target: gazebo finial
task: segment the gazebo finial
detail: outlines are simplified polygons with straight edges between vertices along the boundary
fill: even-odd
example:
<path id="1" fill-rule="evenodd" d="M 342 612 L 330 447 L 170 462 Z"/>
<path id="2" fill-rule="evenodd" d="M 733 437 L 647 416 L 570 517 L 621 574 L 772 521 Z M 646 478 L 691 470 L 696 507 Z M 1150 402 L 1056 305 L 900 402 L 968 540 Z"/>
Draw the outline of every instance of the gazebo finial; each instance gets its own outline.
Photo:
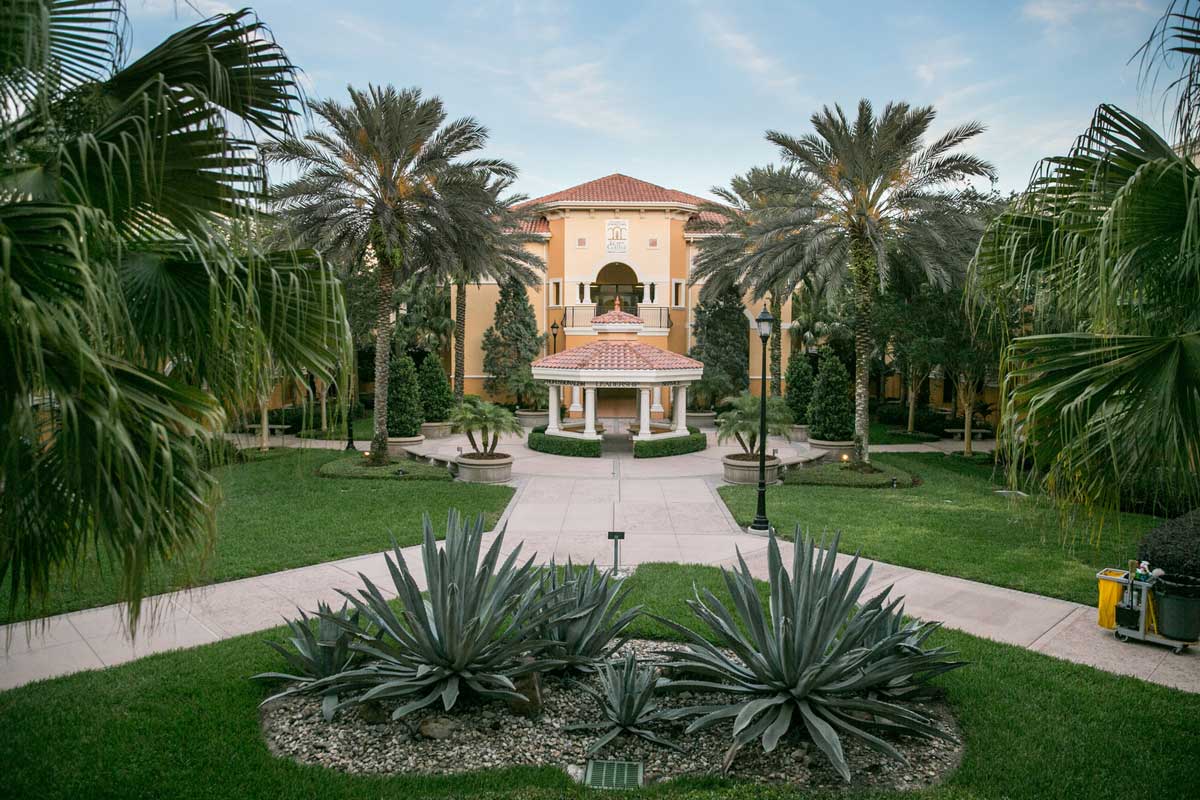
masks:
<path id="1" fill-rule="evenodd" d="M 621 300 L 619 294 L 614 299 L 614 311 L 621 311 Z"/>

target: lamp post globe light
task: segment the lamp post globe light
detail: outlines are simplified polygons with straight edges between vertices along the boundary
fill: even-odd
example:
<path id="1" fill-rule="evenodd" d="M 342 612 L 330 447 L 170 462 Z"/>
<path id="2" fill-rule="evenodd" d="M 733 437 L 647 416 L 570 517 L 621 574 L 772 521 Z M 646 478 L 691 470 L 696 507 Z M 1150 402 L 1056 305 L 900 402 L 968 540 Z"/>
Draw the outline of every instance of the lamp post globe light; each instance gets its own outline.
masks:
<path id="1" fill-rule="evenodd" d="M 765 480 L 767 427 L 766 412 L 768 386 L 767 377 L 768 362 L 767 349 L 768 340 L 775 320 L 765 305 L 756 319 L 756 327 L 762 343 L 762 358 L 760 400 L 759 441 L 759 461 L 756 516 L 750 526 L 751 530 L 757 533 L 765 534 L 770 531 L 770 525 L 766 515 L 766 484 Z"/>
<path id="2" fill-rule="evenodd" d="M 557 353 L 557 345 L 556 343 L 559 330 L 559 325 L 556 320 L 551 326 L 552 340 L 553 344 L 552 353 Z"/>

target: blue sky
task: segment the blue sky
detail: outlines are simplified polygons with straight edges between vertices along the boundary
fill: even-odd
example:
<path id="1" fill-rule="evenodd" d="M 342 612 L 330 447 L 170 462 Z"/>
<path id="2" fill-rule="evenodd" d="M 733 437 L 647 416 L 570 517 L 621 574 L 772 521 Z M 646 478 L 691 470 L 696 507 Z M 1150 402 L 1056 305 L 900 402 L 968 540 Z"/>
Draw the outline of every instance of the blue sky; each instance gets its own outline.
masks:
<path id="1" fill-rule="evenodd" d="M 414 86 L 442 97 L 451 116 L 473 115 L 492 130 L 490 154 L 510 159 L 522 170 L 517 189 L 534 197 L 617 171 L 699 195 L 753 165 L 769 163 L 776 153 L 761 137 L 766 129 L 805 132 L 812 112 L 825 104 L 853 105 L 864 96 L 881 105 L 891 99 L 933 104 L 939 110 L 938 129 L 975 118 L 989 127 L 970 149 L 996 164 L 1001 190 L 1023 188 L 1038 157 L 1064 152 L 1101 102 L 1111 102 L 1158 121 L 1162 105 L 1139 86 L 1137 64 L 1128 62 L 1163 8 L 1155 0 L 1053 0 L 918 2 L 720 2 L 673 0 L 654 2 L 517 2 L 444 0 L 436 3 L 308 0 L 259 0 L 253 6 L 304 73 L 309 95 L 344 97 L 346 85 L 387 84 Z M 134 56 L 204 12 L 231 8 L 218 0 L 129 0 Z"/>

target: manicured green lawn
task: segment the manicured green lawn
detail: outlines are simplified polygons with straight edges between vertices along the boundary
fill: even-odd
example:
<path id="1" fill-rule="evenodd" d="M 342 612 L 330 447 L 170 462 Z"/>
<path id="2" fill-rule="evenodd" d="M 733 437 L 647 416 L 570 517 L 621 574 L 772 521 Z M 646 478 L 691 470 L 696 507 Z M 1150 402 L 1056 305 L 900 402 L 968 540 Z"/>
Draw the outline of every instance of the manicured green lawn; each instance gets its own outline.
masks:
<path id="1" fill-rule="evenodd" d="M 527 768 L 443 778 L 357 777 L 273 758 L 260 737 L 256 705 L 270 690 L 247 679 L 250 674 L 282 667 L 282 659 L 261 643 L 266 636 L 283 638 L 282 628 L 194 649 L 157 655 L 113 669 L 56 679 L 0 694 L 0 759 L 4 797 L 56 800 L 244 798 L 248 800 L 424 798 L 428 797 L 609 798 L 615 794 L 582 790 L 555 768 Z M 1200 762 L 1189 749 L 1200 713 L 1200 697 L 958 633 L 938 632 L 935 640 L 954 646 L 971 665 L 937 679 L 959 717 L 966 743 L 963 763 L 944 785 L 919 793 L 857 793 L 832 796 L 856 798 L 1089 798 L 1127 795 L 1168 800 L 1191 797 L 1200 781 Z M 637 601 L 649 603 L 650 610 L 691 622 L 682 602 L 694 580 L 724 595 L 716 569 L 666 565 L 643 566 L 632 579 Z M 712 778 L 671 782 L 621 796 L 702 799 L 798 798 L 815 795 Z M 657 633 L 662 629 L 639 624 L 639 633 Z"/>
<path id="2" fill-rule="evenodd" d="M 472 516 L 484 512 L 490 529 L 497 522 L 514 491 L 508 487 L 444 481 L 350 480 L 317 476 L 320 465 L 345 457 L 342 451 L 279 450 L 262 457 L 253 452 L 251 462 L 218 469 L 224 499 L 217 513 L 217 535 L 213 551 L 201 567 L 191 558 L 186 563 L 159 569 L 153 578 L 154 591 L 165 591 L 185 584 L 189 573 L 201 569 L 200 582 L 223 581 L 389 549 L 393 539 L 403 546 L 420 543 L 422 514 L 427 511 L 440 529 L 449 508 L 455 507 Z M 108 604 L 117 600 L 114 576 L 103 559 L 96 559 L 55 593 L 55 602 L 42 608 L 12 608 L 7 602 L 7 585 L 0 586 L 0 623 Z"/>
<path id="3" fill-rule="evenodd" d="M 869 430 L 869 440 L 871 444 L 901 444 L 926 443 L 939 440 L 939 437 L 922 433 L 918 431 L 911 435 L 904 431 L 895 429 L 902 426 L 889 425 L 876 421 L 872 421 Z"/>
<path id="4" fill-rule="evenodd" d="M 353 437 L 357 441 L 370 441 L 374 434 L 374 417 L 373 412 L 367 412 L 366 416 L 360 417 L 352 420 Z M 298 435 L 302 438 L 345 440 L 345 427 L 340 420 L 331 426 L 331 430 L 323 432 L 318 430 L 307 430 L 303 431 Z M 319 426 L 320 422 L 318 413 L 315 425 Z"/>
<path id="5" fill-rule="evenodd" d="M 1095 572 L 1101 567 L 1123 564 L 1134 555 L 1137 538 L 1157 521 L 1149 516 L 1121 514 L 1119 526 L 1107 526 L 1096 548 L 1081 534 L 1077 543 L 1064 545 L 1060 536 L 1059 512 L 1042 498 L 1010 499 L 996 494 L 991 469 L 957 457 L 934 454 L 873 454 L 872 461 L 882 467 L 894 466 L 919 476 L 922 485 L 902 490 L 787 485 L 768 488 L 768 516 L 781 533 L 791 536 L 797 524 L 812 532 L 841 531 L 843 551 L 859 549 L 867 558 L 1085 603 L 1096 602 Z M 755 486 L 726 486 L 718 490 L 740 524 L 749 524 L 755 513 Z"/>

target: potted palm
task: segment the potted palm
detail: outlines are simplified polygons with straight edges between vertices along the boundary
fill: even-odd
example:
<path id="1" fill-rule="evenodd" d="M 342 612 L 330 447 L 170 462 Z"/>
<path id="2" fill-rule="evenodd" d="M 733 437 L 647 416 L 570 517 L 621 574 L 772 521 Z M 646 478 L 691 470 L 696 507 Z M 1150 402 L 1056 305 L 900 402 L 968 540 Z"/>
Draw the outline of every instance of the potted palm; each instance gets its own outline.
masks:
<path id="1" fill-rule="evenodd" d="M 517 399 L 518 407 L 515 413 L 518 420 L 524 428 L 530 428 L 548 424 L 548 390 L 546 386 L 534 379 L 530 368 L 526 366 L 524 370 L 509 381 L 509 387 Z"/>
<path id="2" fill-rule="evenodd" d="M 453 412 L 450 419 L 454 431 L 465 433 L 472 448 L 472 453 L 459 455 L 456 459 L 459 478 L 465 481 L 483 483 L 503 483 L 511 479 L 512 455 L 496 451 L 500 436 L 505 433 L 522 434 L 524 430 L 513 413 L 498 405 L 468 396 Z"/>
<path id="3" fill-rule="evenodd" d="M 836 457 L 853 454 L 854 410 L 848 373 L 840 359 L 830 351 L 825 351 L 822 356 L 816 379 L 808 412 L 809 432 L 809 445 L 829 451 Z"/>
<path id="4" fill-rule="evenodd" d="M 760 424 L 760 399 L 747 392 L 726 401 L 731 407 L 717 417 L 718 444 L 734 438 L 742 448 L 742 452 L 723 456 L 724 478 L 728 483 L 743 484 L 753 484 L 758 482 L 759 449 L 766 446 L 765 441 L 759 442 Z M 767 400 L 766 418 L 768 435 L 782 436 L 790 441 L 792 416 L 783 398 L 774 397 Z M 765 477 L 767 483 L 775 483 L 778 479 L 780 459 L 773 455 L 767 455 Z"/>
<path id="5" fill-rule="evenodd" d="M 711 428 L 715 425 L 717 414 L 715 406 L 719 398 L 728 394 L 733 390 L 729 383 L 716 377 L 711 376 L 702 378 L 690 387 L 690 398 L 689 407 L 686 413 L 687 425 L 698 428 Z"/>

